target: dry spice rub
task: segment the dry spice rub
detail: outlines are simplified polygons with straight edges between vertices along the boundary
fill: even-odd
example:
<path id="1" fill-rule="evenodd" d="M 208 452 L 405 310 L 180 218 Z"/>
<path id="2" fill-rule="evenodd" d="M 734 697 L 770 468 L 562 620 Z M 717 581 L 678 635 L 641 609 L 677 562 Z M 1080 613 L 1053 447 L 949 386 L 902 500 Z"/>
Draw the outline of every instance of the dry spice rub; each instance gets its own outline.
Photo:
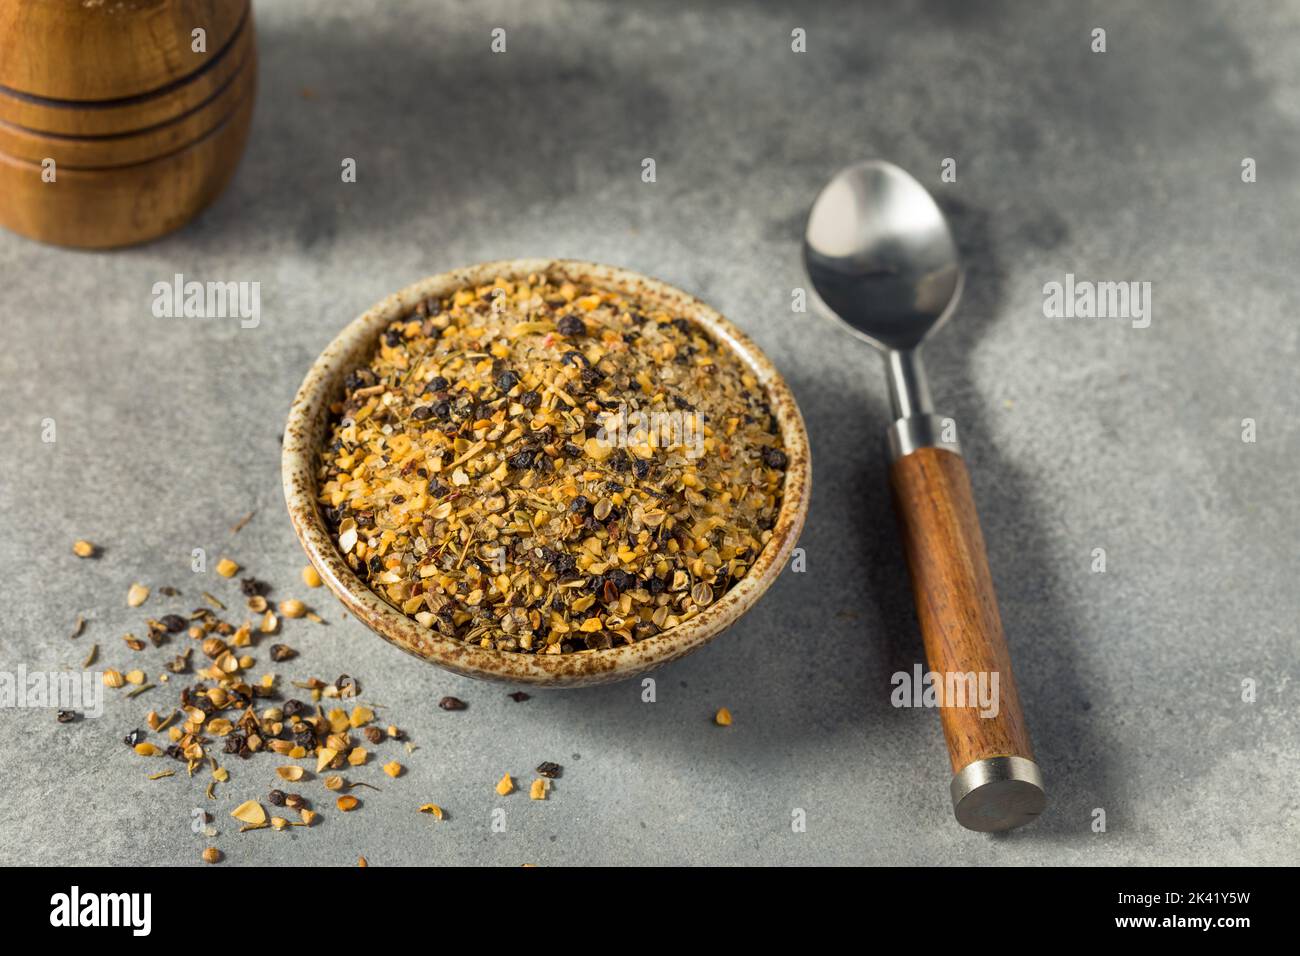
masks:
<path id="1" fill-rule="evenodd" d="M 774 418 L 755 377 L 693 321 L 619 293 L 536 275 L 519 282 L 502 281 L 421 302 L 413 314 L 390 324 L 368 366 L 349 373 L 319 470 L 321 508 L 349 565 L 380 595 L 417 621 L 445 635 L 496 650 L 556 654 L 609 648 L 644 639 L 696 615 L 744 576 L 769 538 L 779 508 L 787 459 Z"/>

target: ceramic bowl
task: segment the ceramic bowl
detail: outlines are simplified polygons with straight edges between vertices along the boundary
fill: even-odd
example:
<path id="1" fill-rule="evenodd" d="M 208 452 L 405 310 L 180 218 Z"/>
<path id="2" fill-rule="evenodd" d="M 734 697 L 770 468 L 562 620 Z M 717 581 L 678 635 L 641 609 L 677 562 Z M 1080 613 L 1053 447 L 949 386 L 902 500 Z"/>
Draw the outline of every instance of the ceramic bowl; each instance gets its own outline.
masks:
<path id="1" fill-rule="evenodd" d="M 805 522 L 811 487 L 811 463 L 806 431 L 795 400 L 779 373 L 753 342 L 711 307 L 674 287 L 627 270 L 572 260 L 523 259 L 485 263 L 430 277 L 389 296 L 349 324 L 315 361 L 293 401 L 284 434 L 282 461 L 283 487 L 292 524 L 309 558 L 326 585 L 351 613 L 384 639 L 418 658 L 463 675 L 524 685 L 561 687 L 597 684 L 629 678 L 692 652 L 738 621 L 752 607 L 783 570 Z M 357 577 L 340 554 L 317 505 L 317 462 L 330 420 L 329 406 L 343 395 L 346 374 L 368 362 L 381 333 L 391 320 L 411 313 L 420 301 L 502 278 L 514 280 L 538 273 L 594 285 L 654 303 L 698 323 L 757 378 L 777 421 L 788 460 L 781 507 L 770 539 L 744 577 L 696 617 L 639 642 L 614 648 L 553 655 L 508 652 L 468 645 L 428 629 L 386 602 Z"/>

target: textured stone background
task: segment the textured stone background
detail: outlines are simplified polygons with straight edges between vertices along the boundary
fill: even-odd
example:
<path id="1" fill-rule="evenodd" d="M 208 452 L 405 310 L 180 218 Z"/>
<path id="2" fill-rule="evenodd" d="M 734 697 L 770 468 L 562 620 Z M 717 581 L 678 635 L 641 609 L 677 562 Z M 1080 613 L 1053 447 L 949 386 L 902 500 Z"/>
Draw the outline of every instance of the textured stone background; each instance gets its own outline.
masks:
<path id="1" fill-rule="evenodd" d="M 641 269 L 705 297 L 751 334 L 783 370 L 804 408 L 814 447 L 815 498 L 805 535 L 808 573 L 787 573 L 742 624 L 699 653 L 658 672 L 658 704 L 642 704 L 636 683 L 508 701 L 504 688 L 456 678 L 402 656 L 314 592 L 329 628 L 292 621 L 286 639 L 305 651 L 288 676 L 353 674 L 419 746 L 403 779 L 389 782 L 374 765 L 352 776 L 380 784 L 359 812 L 288 833 L 235 834 L 228 810 L 273 785 L 271 757 L 237 764 L 214 804 L 184 775 L 153 782 L 119 738 L 171 692 L 108 701 L 105 718 L 59 727 L 47 710 L 0 714 L 0 863 L 196 863 L 203 841 L 189 832 L 191 807 L 213 809 L 231 863 L 526 863 L 1286 863 L 1300 850 L 1296 397 L 1300 7 L 1250 3 L 773 5 L 605 2 L 349 4 L 259 1 L 261 96 L 250 146 L 229 192 L 176 236 L 112 255 L 63 251 L 0 235 L 0 581 L 0 665 L 73 666 L 96 640 L 109 664 L 133 663 L 119 636 L 141 624 L 123 600 L 131 580 L 181 586 L 186 610 L 201 589 L 233 594 L 230 583 L 189 573 L 190 548 L 230 554 L 290 596 L 302 562 L 281 502 L 277 437 L 292 395 L 313 357 L 348 320 L 390 291 L 430 273 L 484 259 L 530 255 L 576 256 Z M 802 219 L 821 182 L 841 164 L 882 155 L 918 173 L 951 213 L 971 274 L 960 314 L 928 350 L 937 403 L 961 422 L 1007 631 L 1052 803 L 1035 826 L 998 839 L 964 832 L 950 818 L 946 756 L 936 715 L 889 706 L 889 675 L 921 659 L 879 448 L 888 412 L 878 359 L 817 317 L 790 314 Z M 150 286 L 178 271 L 194 279 L 262 282 L 263 325 L 153 318 Z M 1043 318 L 1042 286 L 1064 276 L 1154 283 L 1153 324 Z M 492 783 L 551 759 L 567 768 L 547 803 L 495 796 Z M 79 562 L 68 551 L 77 536 L 104 544 L 102 561 Z M 441 826 L 413 812 L 430 799 L 451 811 Z M 494 26 L 508 28 L 508 54 L 487 51 Z M 937 182 L 942 158 L 958 159 L 958 183 Z M 358 159 L 359 183 L 340 184 L 343 156 Z M 1089 52 L 1092 27 L 1107 28 L 1109 53 Z M 444 693 L 470 701 L 464 714 L 435 708 Z M 1092 548 L 1107 549 L 1108 573 L 1089 573 Z M 789 52 L 794 26 L 808 30 L 808 53 Z M 1241 183 L 1242 157 L 1258 160 L 1259 182 Z M 639 181 L 644 156 L 657 158 L 658 183 Z M 719 704 L 736 715 L 727 731 L 708 721 Z M 57 444 L 40 443 L 44 417 L 58 420 Z M 507 809 L 506 833 L 489 831 L 492 808 Z M 1240 441 L 1245 417 L 1258 421 L 1258 443 Z M 794 807 L 807 810 L 807 833 L 790 832 Z M 1090 832 L 1093 808 L 1106 809 L 1107 833 Z M 90 620 L 78 642 L 66 637 L 78 612 Z M 1241 702 L 1242 679 L 1258 682 L 1258 700 Z M 235 537 L 229 526 L 250 509 L 257 517 Z M 300 788 L 323 804 L 319 781 Z"/>

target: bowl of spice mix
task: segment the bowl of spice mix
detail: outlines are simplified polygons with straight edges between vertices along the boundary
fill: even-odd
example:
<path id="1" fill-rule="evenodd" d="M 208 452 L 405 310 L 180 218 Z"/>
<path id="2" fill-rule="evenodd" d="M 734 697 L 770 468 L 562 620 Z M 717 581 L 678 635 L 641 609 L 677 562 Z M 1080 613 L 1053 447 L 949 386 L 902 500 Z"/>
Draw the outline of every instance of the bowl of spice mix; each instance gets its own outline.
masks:
<path id="1" fill-rule="evenodd" d="M 318 357 L 293 401 L 284 437 L 282 468 L 285 495 L 294 529 L 320 577 L 349 610 L 384 639 L 417 657 L 464 675 L 541 686 L 572 686 L 626 679 L 701 647 L 748 611 L 784 568 L 807 515 L 811 478 L 807 433 L 793 396 L 773 365 L 745 335 L 712 308 L 676 288 L 627 270 L 571 260 L 527 259 L 486 263 L 427 278 L 385 299 L 351 323 Z"/>

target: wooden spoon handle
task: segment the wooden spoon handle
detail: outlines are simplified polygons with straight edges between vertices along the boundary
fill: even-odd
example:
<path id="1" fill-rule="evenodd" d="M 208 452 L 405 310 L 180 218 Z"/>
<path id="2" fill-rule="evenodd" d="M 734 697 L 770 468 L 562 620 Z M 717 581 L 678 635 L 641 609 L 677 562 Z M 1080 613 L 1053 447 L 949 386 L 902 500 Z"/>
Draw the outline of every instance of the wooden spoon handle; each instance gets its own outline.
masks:
<path id="1" fill-rule="evenodd" d="M 1027 822 L 1042 809 L 1042 787 L 1012 671 L 967 470 L 961 455 L 938 447 L 920 447 L 896 459 L 891 465 L 891 480 L 928 663 L 940 706 L 940 714 L 955 776 L 952 788 L 957 818 L 963 825 L 980 830 L 1006 829 Z"/>

